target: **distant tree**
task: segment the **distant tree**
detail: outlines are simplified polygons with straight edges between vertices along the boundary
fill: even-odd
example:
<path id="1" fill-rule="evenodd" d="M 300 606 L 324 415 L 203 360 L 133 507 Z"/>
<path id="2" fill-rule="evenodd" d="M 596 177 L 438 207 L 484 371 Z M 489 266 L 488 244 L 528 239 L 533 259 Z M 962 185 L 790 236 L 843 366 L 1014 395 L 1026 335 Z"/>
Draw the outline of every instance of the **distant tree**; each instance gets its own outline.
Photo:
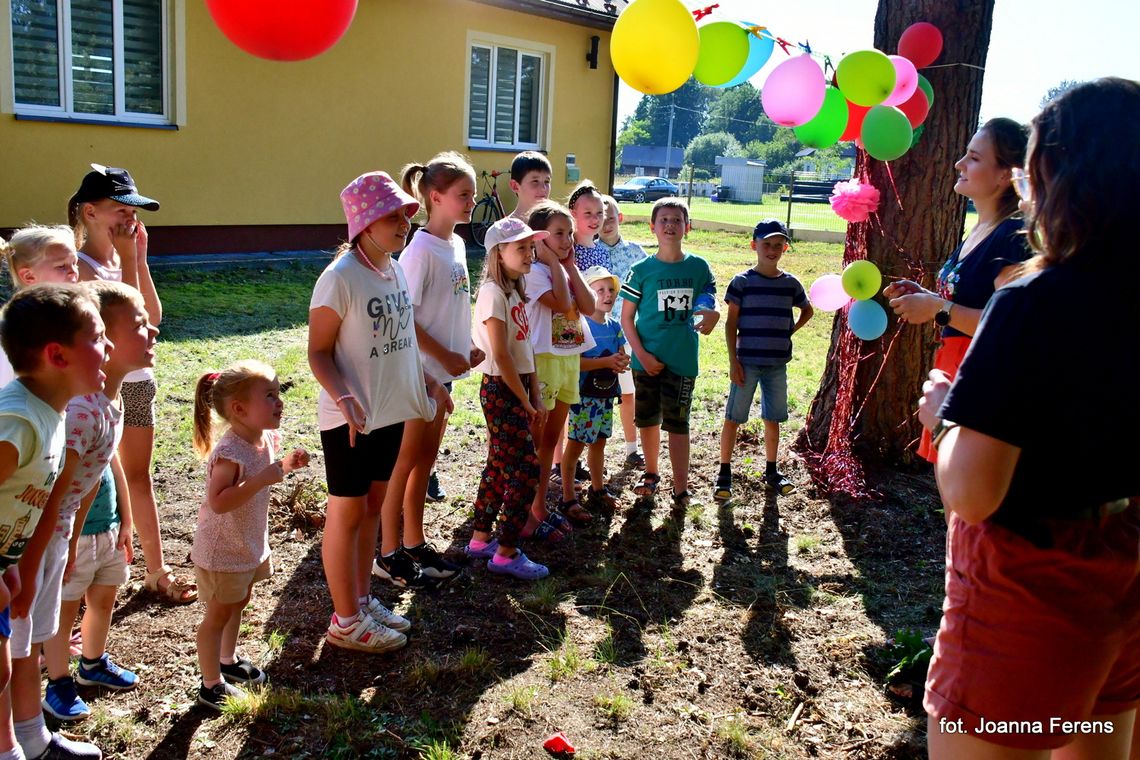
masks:
<path id="1" fill-rule="evenodd" d="M 1049 89 L 1038 105 L 1043 109 L 1047 105 L 1065 92 L 1082 83 L 1083 82 L 1072 80 L 1062 80 L 1059 84 Z"/>
<path id="2" fill-rule="evenodd" d="M 745 83 L 726 90 L 716 91 L 710 103 L 704 127 L 707 132 L 727 132 L 733 135 L 742 145 L 756 140 L 769 141 L 777 130 L 777 126 L 764 114 L 760 98 L 760 92 L 750 83 Z"/>
<path id="3" fill-rule="evenodd" d="M 792 130 L 784 128 L 776 130 L 770 139 L 766 141 L 753 141 L 747 144 L 744 149 L 744 155 L 753 158 L 765 160 L 767 174 L 783 174 L 788 173 L 797 168 L 795 154 L 801 147 Z"/>
<path id="4" fill-rule="evenodd" d="M 628 145 L 653 145 L 648 121 L 635 119 L 630 115 L 624 122 L 617 140 L 617 149 L 615 159 L 615 169 L 621 165 L 622 159 L 622 149 Z"/>
<path id="5" fill-rule="evenodd" d="M 642 96 L 632 116 L 636 120 L 646 122 L 650 137 L 650 145 L 662 146 L 666 145 L 669 132 L 670 106 L 674 106 L 673 115 L 672 146 L 685 146 L 701 132 L 710 99 L 715 96 L 716 91 L 697 82 L 691 78 L 680 88 L 671 94 L 656 96 Z"/>
<path id="6" fill-rule="evenodd" d="M 732 134 L 725 132 L 716 132 L 697 136 L 689 144 L 685 152 L 685 163 L 697 167 L 712 171 L 715 166 L 715 157 L 720 156 L 743 156 L 744 152 L 739 142 Z"/>

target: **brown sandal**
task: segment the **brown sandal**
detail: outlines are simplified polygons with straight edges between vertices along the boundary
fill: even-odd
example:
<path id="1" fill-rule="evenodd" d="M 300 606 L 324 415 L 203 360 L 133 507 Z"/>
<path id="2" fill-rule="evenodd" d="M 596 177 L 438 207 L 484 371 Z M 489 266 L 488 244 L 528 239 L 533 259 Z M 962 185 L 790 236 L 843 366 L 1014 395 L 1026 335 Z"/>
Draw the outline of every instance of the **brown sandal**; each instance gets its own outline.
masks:
<path id="1" fill-rule="evenodd" d="M 193 583 L 188 583 L 180 579 L 169 565 L 165 565 L 159 569 L 145 576 L 144 585 L 147 590 L 162 597 L 173 604 L 187 604 L 197 601 L 198 597 L 197 585 Z M 164 587 L 161 583 L 163 579 L 168 580 Z"/>
<path id="2" fill-rule="evenodd" d="M 577 498 L 560 502 L 559 510 L 564 516 L 573 521 L 580 524 L 589 524 L 593 519 L 593 515 L 586 509 L 581 504 Z"/>

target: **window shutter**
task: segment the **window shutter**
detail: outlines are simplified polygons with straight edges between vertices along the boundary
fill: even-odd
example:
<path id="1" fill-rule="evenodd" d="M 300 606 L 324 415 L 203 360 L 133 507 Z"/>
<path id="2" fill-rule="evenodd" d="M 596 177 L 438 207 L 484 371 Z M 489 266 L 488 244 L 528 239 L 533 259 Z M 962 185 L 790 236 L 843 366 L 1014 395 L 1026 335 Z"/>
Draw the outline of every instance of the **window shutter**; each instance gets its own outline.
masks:
<path id="1" fill-rule="evenodd" d="M 515 125 L 514 120 L 518 66 L 518 51 L 507 48 L 497 48 L 494 115 L 494 143 L 513 144 L 515 141 Z"/>
<path id="2" fill-rule="evenodd" d="M 538 143 L 538 114 L 541 107 L 540 103 L 542 72 L 542 58 L 523 54 L 522 58 L 519 107 L 518 114 L 518 143 Z"/>
<path id="3" fill-rule="evenodd" d="M 471 50 L 471 71 L 468 136 L 469 140 L 488 140 L 488 136 L 491 62 L 491 49 L 483 47 L 473 46 Z"/>
<path id="4" fill-rule="evenodd" d="M 112 3 L 108 0 L 71 0 L 73 110 L 78 113 L 107 114 L 113 115 L 115 111 L 114 82 L 113 23 Z"/>
<path id="5" fill-rule="evenodd" d="M 56 0 L 13 0 L 11 6 L 15 100 L 17 104 L 43 106 L 61 107 L 59 72 L 58 17 Z"/>
<path id="6" fill-rule="evenodd" d="M 164 111 L 163 82 L 162 0 L 123 0 L 124 66 L 124 98 L 125 110 L 129 112 L 162 115 Z"/>

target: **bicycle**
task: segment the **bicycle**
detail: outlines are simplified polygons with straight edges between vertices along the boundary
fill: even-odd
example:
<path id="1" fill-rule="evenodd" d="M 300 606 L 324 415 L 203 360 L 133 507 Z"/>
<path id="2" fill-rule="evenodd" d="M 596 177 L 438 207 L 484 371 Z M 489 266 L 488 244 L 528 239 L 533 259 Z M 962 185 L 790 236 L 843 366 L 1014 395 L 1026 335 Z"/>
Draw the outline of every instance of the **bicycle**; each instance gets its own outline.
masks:
<path id="1" fill-rule="evenodd" d="M 479 245 L 483 247 L 487 230 L 496 222 L 505 216 L 505 212 L 497 190 L 497 178 L 506 173 L 495 170 L 490 172 L 484 171 L 480 175 L 483 182 L 483 194 L 473 209 L 471 217 L 471 229 L 473 238 Z"/>

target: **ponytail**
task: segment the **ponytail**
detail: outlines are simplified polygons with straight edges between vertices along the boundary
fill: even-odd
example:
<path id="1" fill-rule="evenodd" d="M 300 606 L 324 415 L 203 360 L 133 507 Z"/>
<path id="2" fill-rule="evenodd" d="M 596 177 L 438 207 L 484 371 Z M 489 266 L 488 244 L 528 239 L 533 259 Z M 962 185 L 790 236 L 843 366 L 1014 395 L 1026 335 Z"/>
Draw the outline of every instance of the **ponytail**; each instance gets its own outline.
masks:
<path id="1" fill-rule="evenodd" d="M 474 183 L 476 179 L 474 168 L 465 157 L 455 151 L 446 151 L 436 155 L 425 164 L 409 163 L 402 168 L 400 174 L 400 182 L 403 189 L 417 198 L 426 212 L 429 219 L 432 211 L 430 195 L 431 191 L 446 192 L 459 178 L 468 177 Z"/>
<path id="2" fill-rule="evenodd" d="M 194 397 L 193 424 L 193 446 L 199 457 L 204 458 L 208 455 L 213 446 L 212 413 L 212 390 L 219 376 L 217 372 L 202 374 L 197 382 Z"/>
<path id="3" fill-rule="evenodd" d="M 79 200 L 79 194 L 78 192 L 69 199 L 67 207 L 68 226 L 73 230 L 76 250 L 81 249 L 86 241 L 86 228 L 82 220 L 81 209 L 85 202 Z"/>

